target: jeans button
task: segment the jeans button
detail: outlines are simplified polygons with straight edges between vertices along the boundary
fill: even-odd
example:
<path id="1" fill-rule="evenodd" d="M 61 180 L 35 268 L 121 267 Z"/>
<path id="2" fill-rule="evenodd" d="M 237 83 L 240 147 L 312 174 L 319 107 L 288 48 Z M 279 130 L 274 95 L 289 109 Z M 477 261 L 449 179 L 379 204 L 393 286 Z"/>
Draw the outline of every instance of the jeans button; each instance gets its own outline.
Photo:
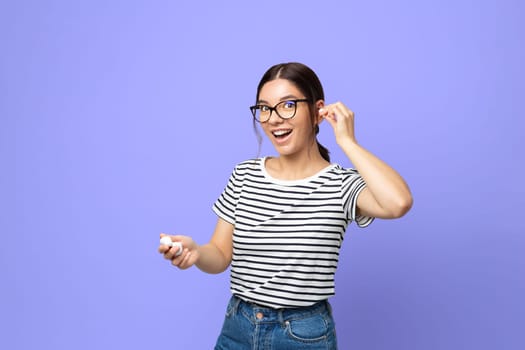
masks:
<path id="1" fill-rule="evenodd" d="M 264 317 L 263 313 L 259 312 L 256 314 L 256 318 L 259 320 L 260 320 Z"/>

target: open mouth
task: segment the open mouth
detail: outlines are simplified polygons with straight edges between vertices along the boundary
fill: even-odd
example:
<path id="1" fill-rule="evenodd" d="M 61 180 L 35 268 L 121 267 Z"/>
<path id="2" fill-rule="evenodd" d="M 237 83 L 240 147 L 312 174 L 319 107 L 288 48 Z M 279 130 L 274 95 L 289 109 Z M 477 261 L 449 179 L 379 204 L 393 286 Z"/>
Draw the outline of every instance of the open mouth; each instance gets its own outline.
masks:
<path id="1" fill-rule="evenodd" d="M 278 139 L 282 139 L 291 134 L 292 130 L 290 129 L 282 129 L 278 130 L 272 131 L 273 136 Z"/>

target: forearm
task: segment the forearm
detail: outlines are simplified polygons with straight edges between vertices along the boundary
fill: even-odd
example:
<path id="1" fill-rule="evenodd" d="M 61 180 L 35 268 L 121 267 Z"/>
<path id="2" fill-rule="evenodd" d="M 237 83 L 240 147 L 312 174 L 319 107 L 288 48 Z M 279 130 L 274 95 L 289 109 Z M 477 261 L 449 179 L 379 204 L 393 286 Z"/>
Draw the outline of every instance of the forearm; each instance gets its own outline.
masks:
<path id="1" fill-rule="evenodd" d="M 198 258 L 195 264 L 198 268 L 204 272 L 212 274 L 217 274 L 222 272 L 226 270 L 230 263 L 230 259 L 227 258 L 216 245 L 211 242 L 206 244 L 205 244 L 198 247 Z"/>
<path id="2" fill-rule="evenodd" d="M 351 139 L 346 139 L 339 144 L 342 149 L 357 170 L 364 179 L 371 194 L 377 203 L 385 212 L 390 217 L 398 217 L 404 215 L 410 208 L 412 204 L 412 196 L 408 187 L 404 180 L 393 168 Z"/>

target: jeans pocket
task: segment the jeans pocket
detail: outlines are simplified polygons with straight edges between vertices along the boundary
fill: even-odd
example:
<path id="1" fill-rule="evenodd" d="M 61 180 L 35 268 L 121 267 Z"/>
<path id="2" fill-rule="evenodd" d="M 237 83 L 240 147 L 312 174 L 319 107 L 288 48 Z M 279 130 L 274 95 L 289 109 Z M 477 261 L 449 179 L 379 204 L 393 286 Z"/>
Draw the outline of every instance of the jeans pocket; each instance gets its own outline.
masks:
<path id="1" fill-rule="evenodd" d="M 317 342 L 326 339 L 331 331 L 333 330 L 328 319 L 321 314 L 317 314 L 307 318 L 287 320 L 286 325 L 288 335 L 293 339 L 303 342 Z"/>
<path id="2" fill-rule="evenodd" d="M 239 303 L 239 301 L 237 298 L 233 297 L 232 297 L 227 304 L 226 313 L 225 317 L 228 318 L 232 316 L 235 313 Z"/>

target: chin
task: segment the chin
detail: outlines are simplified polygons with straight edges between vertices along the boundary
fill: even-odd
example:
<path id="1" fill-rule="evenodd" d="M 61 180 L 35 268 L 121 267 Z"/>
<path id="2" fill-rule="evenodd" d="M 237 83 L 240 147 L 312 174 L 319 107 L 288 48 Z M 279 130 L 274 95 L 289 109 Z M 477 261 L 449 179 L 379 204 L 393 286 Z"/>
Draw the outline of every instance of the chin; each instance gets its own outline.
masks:
<path id="1" fill-rule="evenodd" d="M 274 148 L 280 156 L 292 156 L 298 153 L 296 150 L 292 149 L 290 149 L 290 147 L 275 146 L 274 144 Z"/>

